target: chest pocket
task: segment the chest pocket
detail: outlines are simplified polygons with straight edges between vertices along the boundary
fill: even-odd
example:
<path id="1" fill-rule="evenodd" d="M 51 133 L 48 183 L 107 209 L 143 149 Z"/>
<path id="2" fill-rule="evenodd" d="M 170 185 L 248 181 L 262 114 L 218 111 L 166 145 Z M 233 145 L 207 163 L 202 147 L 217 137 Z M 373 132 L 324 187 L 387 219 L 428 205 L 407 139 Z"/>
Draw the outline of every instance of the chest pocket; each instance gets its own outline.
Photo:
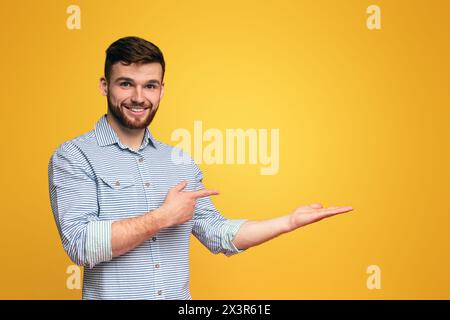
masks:
<path id="1" fill-rule="evenodd" d="M 136 211 L 137 197 L 137 191 L 135 179 L 129 175 L 98 175 L 98 196 L 100 219 L 114 219 L 129 218 L 138 215 Z"/>

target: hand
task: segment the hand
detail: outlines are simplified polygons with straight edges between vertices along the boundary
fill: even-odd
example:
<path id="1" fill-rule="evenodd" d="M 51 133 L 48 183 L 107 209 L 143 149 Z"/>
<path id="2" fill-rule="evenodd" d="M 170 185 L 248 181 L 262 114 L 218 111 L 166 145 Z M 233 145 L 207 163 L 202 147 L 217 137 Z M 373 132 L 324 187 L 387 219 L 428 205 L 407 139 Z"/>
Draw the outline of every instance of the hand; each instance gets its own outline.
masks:
<path id="1" fill-rule="evenodd" d="M 192 219 L 196 201 L 196 199 L 213 195 L 217 195 L 220 193 L 215 190 L 208 190 L 204 189 L 195 191 L 183 192 L 182 190 L 186 187 L 187 183 L 186 181 L 182 181 L 177 185 L 170 189 L 162 206 L 157 209 L 157 216 L 162 227 L 165 228 L 186 222 Z"/>
<path id="2" fill-rule="evenodd" d="M 335 215 L 351 211 L 354 209 L 349 206 L 339 207 L 335 207 L 323 208 L 320 203 L 316 203 L 309 205 L 299 207 L 293 211 L 289 217 L 290 231 L 298 228 L 321 220 Z"/>

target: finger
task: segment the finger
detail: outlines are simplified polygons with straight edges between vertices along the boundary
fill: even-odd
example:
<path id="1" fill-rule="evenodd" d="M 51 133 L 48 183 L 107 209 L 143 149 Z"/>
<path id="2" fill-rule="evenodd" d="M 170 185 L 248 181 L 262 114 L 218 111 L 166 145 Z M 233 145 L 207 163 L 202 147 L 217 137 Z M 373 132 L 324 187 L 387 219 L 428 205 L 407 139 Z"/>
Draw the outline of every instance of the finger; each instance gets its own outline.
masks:
<path id="1" fill-rule="evenodd" d="M 337 206 L 333 207 L 324 208 L 321 210 L 335 210 L 337 209 L 342 210 L 340 209 L 345 210 L 353 210 L 353 207 L 349 206 Z"/>
<path id="2" fill-rule="evenodd" d="M 218 195 L 219 193 L 220 192 L 216 190 L 212 190 L 202 189 L 203 190 L 194 191 L 190 192 L 193 197 L 197 199 L 197 198 L 206 197 L 213 195 Z"/>
<path id="3" fill-rule="evenodd" d="M 173 191 L 174 190 L 178 192 L 182 191 L 186 186 L 187 185 L 187 181 L 185 180 L 181 181 L 180 183 L 173 187 Z"/>
<path id="4" fill-rule="evenodd" d="M 349 206 L 344 206 L 346 207 L 333 207 L 322 209 L 317 211 L 318 214 L 326 216 L 330 216 L 342 213 L 348 212 L 353 210 L 353 208 Z"/>

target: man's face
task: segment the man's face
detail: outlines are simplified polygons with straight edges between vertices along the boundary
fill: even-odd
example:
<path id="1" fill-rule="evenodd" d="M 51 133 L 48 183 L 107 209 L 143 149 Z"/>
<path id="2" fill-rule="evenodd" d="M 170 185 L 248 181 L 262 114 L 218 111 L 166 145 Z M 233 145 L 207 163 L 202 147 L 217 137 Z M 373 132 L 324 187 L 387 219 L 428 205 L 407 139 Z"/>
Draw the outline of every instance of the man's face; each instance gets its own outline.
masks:
<path id="1" fill-rule="evenodd" d="M 162 82 L 162 66 L 158 63 L 135 64 L 125 65 L 119 62 L 112 65 L 108 84 L 104 78 L 101 79 L 101 85 L 103 92 L 107 97 L 108 103 L 108 113 L 113 115 L 116 120 L 123 126 L 130 129 L 142 129 L 147 127 L 151 122 L 155 115 L 164 92 L 164 85 Z"/>

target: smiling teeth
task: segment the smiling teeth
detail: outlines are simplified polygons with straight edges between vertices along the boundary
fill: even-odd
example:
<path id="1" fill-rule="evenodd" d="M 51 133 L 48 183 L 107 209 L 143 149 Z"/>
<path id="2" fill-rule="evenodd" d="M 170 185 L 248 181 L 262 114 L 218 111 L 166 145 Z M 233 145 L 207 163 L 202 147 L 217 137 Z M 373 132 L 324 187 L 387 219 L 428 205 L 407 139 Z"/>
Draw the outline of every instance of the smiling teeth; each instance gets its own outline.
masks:
<path id="1" fill-rule="evenodd" d="M 134 108 L 132 108 L 130 109 L 134 112 L 139 112 L 145 110 L 142 108 L 138 109 Z"/>

